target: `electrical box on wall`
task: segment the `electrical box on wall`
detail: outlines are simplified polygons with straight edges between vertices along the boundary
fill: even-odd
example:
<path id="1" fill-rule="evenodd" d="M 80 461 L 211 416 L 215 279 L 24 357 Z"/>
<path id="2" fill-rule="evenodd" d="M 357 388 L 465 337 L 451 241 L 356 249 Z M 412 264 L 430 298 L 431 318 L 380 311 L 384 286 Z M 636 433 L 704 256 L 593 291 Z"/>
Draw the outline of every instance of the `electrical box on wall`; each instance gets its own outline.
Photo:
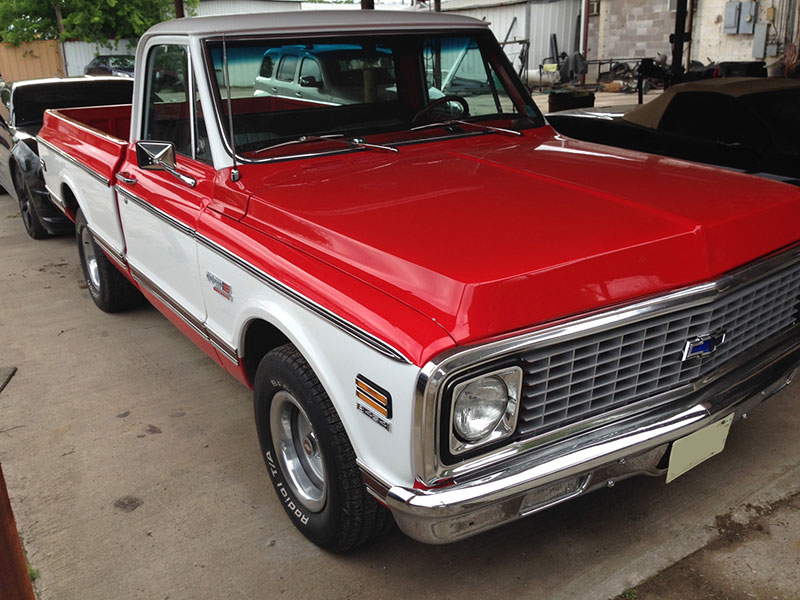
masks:
<path id="1" fill-rule="evenodd" d="M 760 59 L 765 58 L 767 49 L 767 38 L 769 23 L 757 23 L 755 27 L 753 42 L 753 49 L 752 54 L 753 58 Z"/>
<path id="2" fill-rule="evenodd" d="M 738 32 L 740 34 L 753 34 L 755 30 L 756 19 L 758 6 L 758 2 L 741 2 Z"/>
<path id="3" fill-rule="evenodd" d="M 723 33 L 730 34 L 734 34 L 738 33 L 740 9 L 740 2 L 730 1 L 725 4 L 725 9 L 723 27 Z"/>

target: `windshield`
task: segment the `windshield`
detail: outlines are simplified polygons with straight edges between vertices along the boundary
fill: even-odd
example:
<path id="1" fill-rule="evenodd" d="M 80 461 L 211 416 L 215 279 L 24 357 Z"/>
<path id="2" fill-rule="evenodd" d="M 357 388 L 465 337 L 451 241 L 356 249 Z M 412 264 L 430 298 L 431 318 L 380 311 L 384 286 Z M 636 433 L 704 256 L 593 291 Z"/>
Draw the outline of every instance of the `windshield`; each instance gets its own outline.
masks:
<path id="1" fill-rule="evenodd" d="M 504 127 L 528 127 L 542 125 L 543 119 L 517 77 L 509 68 L 501 49 L 488 31 L 468 31 L 450 35 L 412 34 L 309 38 L 286 40 L 267 39 L 223 42 L 216 40 L 206 43 L 224 133 L 228 135 L 228 97 L 223 57 L 227 56 L 233 124 L 237 154 L 245 160 L 268 160 L 301 152 L 296 145 L 283 143 L 303 139 L 341 148 L 328 140 L 333 134 L 353 139 L 371 135 L 371 143 L 398 143 L 445 135 L 477 135 L 491 130 L 459 126 L 458 121 L 474 121 Z M 418 126 L 442 121 L 448 122 L 446 131 Z"/>
<path id="2" fill-rule="evenodd" d="M 110 65 L 115 68 L 122 69 L 133 69 L 135 62 L 135 57 L 131 55 L 119 55 L 110 57 Z"/>

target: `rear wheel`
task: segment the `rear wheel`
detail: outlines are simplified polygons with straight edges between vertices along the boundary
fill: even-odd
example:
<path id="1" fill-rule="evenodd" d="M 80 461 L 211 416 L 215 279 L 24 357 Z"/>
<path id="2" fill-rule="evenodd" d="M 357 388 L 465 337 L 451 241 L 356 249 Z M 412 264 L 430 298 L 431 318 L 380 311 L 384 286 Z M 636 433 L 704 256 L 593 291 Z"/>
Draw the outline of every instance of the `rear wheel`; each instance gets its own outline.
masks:
<path id="1" fill-rule="evenodd" d="M 254 400 L 257 431 L 264 459 L 279 500 L 296 527 L 310 540 L 323 548 L 337 552 L 347 551 L 386 531 L 393 522 L 391 513 L 370 496 L 361 478 L 353 449 L 334 407 L 311 368 L 297 349 L 288 344 L 270 351 L 262 360 L 255 376 Z"/>
<path id="2" fill-rule="evenodd" d="M 39 216 L 33 201 L 30 189 L 25 179 L 24 174 L 19 167 L 13 169 L 13 179 L 20 209 L 20 214 L 26 231 L 31 238 L 36 239 L 43 239 L 51 236 L 44 227 Z"/>
<path id="3" fill-rule="evenodd" d="M 137 289 L 131 283 L 111 262 L 95 241 L 81 211 L 78 211 L 76 221 L 76 238 L 81 265 L 89 293 L 97 306 L 105 312 L 119 312 L 142 304 L 144 299 Z"/>

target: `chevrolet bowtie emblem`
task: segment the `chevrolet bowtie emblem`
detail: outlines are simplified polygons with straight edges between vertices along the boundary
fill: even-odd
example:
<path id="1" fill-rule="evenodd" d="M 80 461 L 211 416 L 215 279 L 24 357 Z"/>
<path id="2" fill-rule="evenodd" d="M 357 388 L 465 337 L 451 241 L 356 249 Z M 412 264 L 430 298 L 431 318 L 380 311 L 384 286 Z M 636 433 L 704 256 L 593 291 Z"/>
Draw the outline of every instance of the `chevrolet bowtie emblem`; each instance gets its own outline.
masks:
<path id="1" fill-rule="evenodd" d="M 685 361 L 692 358 L 705 356 L 712 353 L 722 344 L 726 341 L 726 331 L 720 331 L 715 333 L 695 337 L 686 341 L 681 360 Z"/>

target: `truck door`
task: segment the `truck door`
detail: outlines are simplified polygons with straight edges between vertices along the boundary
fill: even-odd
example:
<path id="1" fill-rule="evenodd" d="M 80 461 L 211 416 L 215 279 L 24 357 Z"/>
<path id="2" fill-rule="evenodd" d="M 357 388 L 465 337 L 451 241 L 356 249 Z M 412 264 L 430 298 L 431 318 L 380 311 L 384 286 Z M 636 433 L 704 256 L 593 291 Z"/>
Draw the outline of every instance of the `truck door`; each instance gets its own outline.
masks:
<path id="1" fill-rule="evenodd" d="M 126 158 L 116 176 L 120 211 L 127 247 L 127 258 L 133 275 L 145 289 L 156 296 L 194 329 L 201 333 L 205 312 L 198 268 L 196 243 L 194 236 L 198 216 L 212 194 L 214 175 L 213 167 L 203 162 L 200 139 L 195 123 L 196 87 L 190 65 L 188 47 L 178 44 L 158 44 L 146 50 L 146 66 L 143 95 L 138 98 L 142 112 L 140 139 L 175 144 L 175 170 L 148 170 L 138 166 L 135 142 L 129 146 Z"/>

